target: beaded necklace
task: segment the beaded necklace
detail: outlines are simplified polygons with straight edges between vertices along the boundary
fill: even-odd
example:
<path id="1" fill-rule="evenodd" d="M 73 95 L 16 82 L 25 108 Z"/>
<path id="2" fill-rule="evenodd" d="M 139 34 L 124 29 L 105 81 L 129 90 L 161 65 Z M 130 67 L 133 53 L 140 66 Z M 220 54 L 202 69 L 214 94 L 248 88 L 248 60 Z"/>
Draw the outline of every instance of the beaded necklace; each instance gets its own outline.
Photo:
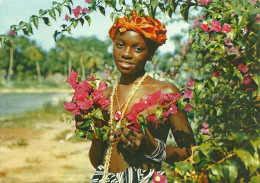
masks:
<path id="1" fill-rule="evenodd" d="M 111 102 L 110 107 L 110 119 L 108 124 L 111 126 L 110 135 L 108 139 L 108 148 L 105 157 L 104 171 L 102 183 L 106 183 L 107 178 L 109 169 L 110 161 L 112 153 L 112 148 L 114 141 L 114 133 L 115 127 L 113 124 L 114 116 L 113 107 L 114 101 L 114 97 L 117 86 L 117 83 L 113 88 L 112 93 L 110 99 Z M 124 118 L 125 113 L 128 106 L 132 98 L 135 94 L 142 83 L 146 78 L 148 75 L 148 73 L 145 73 L 141 80 L 139 81 L 134 90 L 132 90 L 127 98 L 126 103 L 124 106 L 120 119 L 116 125 L 116 128 L 121 127 L 121 123 Z"/>

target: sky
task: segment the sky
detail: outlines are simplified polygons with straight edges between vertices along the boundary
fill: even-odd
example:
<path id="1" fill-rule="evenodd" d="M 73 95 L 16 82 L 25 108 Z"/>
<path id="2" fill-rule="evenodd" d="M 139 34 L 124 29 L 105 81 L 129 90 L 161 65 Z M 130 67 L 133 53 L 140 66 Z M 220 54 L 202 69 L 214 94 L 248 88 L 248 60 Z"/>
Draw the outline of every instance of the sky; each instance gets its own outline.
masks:
<path id="1" fill-rule="evenodd" d="M 20 21 L 28 22 L 31 15 L 38 15 L 39 9 L 51 9 L 53 0 L 0 0 L 0 34 L 9 34 L 10 26 L 19 24 Z M 109 39 L 108 34 L 109 29 L 112 24 L 112 20 L 110 19 L 110 15 L 109 11 L 105 17 L 100 12 L 94 12 L 90 14 L 92 22 L 90 26 L 85 22 L 84 26 L 78 25 L 76 29 L 72 29 L 72 33 L 70 36 L 76 38 L 84 36 L 86 37 L 91 36 L 96 36 L 98 39 L 103 40 Z M 67 7 L 64 12 L 55 22 L 51 17 L 51 26 L 47 26 L 41 21 L 39 21 L 39 27 L 38 31 L 34 26 L 33 32 L 35 34 L 29 37 L 29 38 L 36 41 L 37 45 L 47 51 L 55 46 L 55 42 L 53 38 L 53 34 L 56 30 L 60 30 L 60 25 L 66 22 L 64 18 L 67 12 L 68 14 Z M 168 39 L 173 35 L 181 33 L 182 29 L 188 27 L 187 23 L 182 22 L 180 23 L 176 23 L 172 25 L 166 26 Z M 164 45 L 159 48 L 159 51 L 163 53 L 168 52 L 174 52 L 174 46 L 172 42 L 168 40 Z M 74 4 L 73 9 L 79 4 L 82 8 L 87 7 L 87 5 L 84 0 L 73 0 Z M 23 35 L 22 31 L 17 34 L 19 35 Z M 62 2 L 62 0 L 55 0 L 58 2 Z"/>

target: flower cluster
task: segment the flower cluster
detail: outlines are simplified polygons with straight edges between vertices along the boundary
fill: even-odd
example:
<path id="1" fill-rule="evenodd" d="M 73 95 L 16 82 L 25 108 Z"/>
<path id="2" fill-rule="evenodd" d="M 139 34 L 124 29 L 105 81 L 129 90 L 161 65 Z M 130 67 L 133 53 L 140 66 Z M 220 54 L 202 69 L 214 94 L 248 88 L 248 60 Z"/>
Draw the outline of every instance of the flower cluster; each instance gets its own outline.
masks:
<path id="1" fill-rule="evenodd" d="M 212 20 L 211 24 L 211 28 L 209 30 L 209 24 L 205 21 L 203 21 L 203 22 L 199 27 L 203 29 L 206 32 L 212 32 L 210 31 L 221 32 L 222 30 L 222 33 L 229 33 L 231 30 L 231 26 L 227 24 L 224 24 L 221 28 L 221 25 L 219 21 Z"/>
<path id="2" fill-rule="evenodd" d="M 209 136 L 210 133 L 209 124 L 204 121 L 202 124 L 203 128 L 199 131 L 203 134 L 208 134 Z"/>
<path id="3" fill-rule="evenodd" d="M 99 120 L 103 120 L 103 116 L 101 110 L 105 108 L 110 104 L 110 100 L 109 100 L 104 96 L 102 92 L 106 89 L 106 82 L 100 82 L 97 87 L 97 85 L 95 81 L 96 80 L 95 76 L 91 76 L 88 81 L 85 78 L 82 82 L 78 74 L 73 69 L 70 75 L 67 79 L 68 82 L 75 91 L 73 96 L 72 98 L 72 102 L 64 102 L 65 110 L 72 112 L 73 116 L 84 114 L 84 115 L 88 116 L 87 120 L 85 122 L 89 121 L 89 120 L 94 124 L 91 124 L 95 126 L 95 123 Z M 94 129 L 90 129 L 91 123 L 88 122 L 88 125 L 83 124 L 82 126 L 84 126 L 84 130 L 87 129 L 92 130 Z"/>
<path id="4" fill-rule="evenodd" d="M 75 18 L 78 18 L 80 14 L 83 14 L 84 15 L 88 13 L 88 8 L 84 7 L 86 8 L 82 8 L 81 6 L 78 6 L 74 9 L 72 9 L 72 13 L 74 14 Z M 65 20 L 68 21 L 70 17 L 68 17 L 70 16 L 66 14 L 65 16 Z M 85 0 L 86 3 L 89 4 L 91 3 L 91 0 Z"/>
<path id="5" fill-rule="evenodd" d="M 207 5 L 211 3 L 211 0 L 199 0 L 199 4 L 203 5 L 206 4 Z"/>

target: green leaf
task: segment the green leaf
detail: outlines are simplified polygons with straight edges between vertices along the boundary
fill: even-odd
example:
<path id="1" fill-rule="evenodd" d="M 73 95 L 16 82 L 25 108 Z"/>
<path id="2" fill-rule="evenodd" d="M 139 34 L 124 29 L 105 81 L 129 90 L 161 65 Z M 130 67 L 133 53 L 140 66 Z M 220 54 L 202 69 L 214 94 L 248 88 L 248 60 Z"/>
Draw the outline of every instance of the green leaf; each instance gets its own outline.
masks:
<path id="1" fill-rule="evenodd" d="M 57 10 L 59 14 L 60 17 L 62 10 L 62 5 L 58 5 Z"/>
<path id="2" fill-rule="evenodd" d="M 29 33 L 33 34 L 33 32 L 32 25 L 29 23 L 28 23 L 25 25 Z"/>
<path id="3" fill-rule="evenodd" d="M 190 7 L 189 4 L 185 4 L 185 3 L 181 5 L 180 10 L 181 14 L 184 19 L 184 20 L 188 22 L 188 12 Z"/>
<path id="4" fill-rule="evenodd" d="M 55 11 L 56 10 L 53 9 L 49 10 L 49 15 L 55 20 L 56 20 L 56 16 Z"/>
<path id="5" fill-rule="evenodd" d="M 71 34 L 71 26 L 68 26 L 67 29 L 68 33 Z"/>
<path id="6" fill-rule="evenodd" d="M 79 20 L 83 27 L 84 24 L 84 20 L 85 19 L 81 18 Z"/>
<path id="7" fill-rule="evenodd" d="M 32 20 L 34 25 L 38 30 L 38 17 L 33 17 Z"/>
<path id="8" fill-rule="evenodd" d="M 171 19 L 173 12 L 173 11 L 170 6 L 167 6 L 166 10 L 167 14 Z"/>
<path id="9" fill-rule="evenodd" d="M 145 135 L 146 133 L 146 124 L 147 126 L 145 119 L 143 115 L 139 115 L 138 118 L 139 124 L 141 128 L 142 133 Z"/>
<path id="10" fill-rule="evenodd" d="M 171 0 L 170 2 L 170 6 L 171 8 L 174 12 L 175 13 L 176 8 L 178 4 L 178 0 Z"/>
<path id="11" fill-rule="evenodd" d="M 47 13 L 47 10 L 44 10 L 40 9 L 39 12 L 39 16 L 40 18 Z"/>
<path id="12" fill-rule="evenodd" d="M 91 120 L 89 119 L 87 119 L 77 128 L 83 130 L 89 129 L 91 122 Z"/>
<path id="13" fill-rule="evenodd" d="M 105 8 L 102 6 L 98 6 L 100 12 L 105 16 Z"/>
<path id="14" fill-rule="evenodd" d="M 236 179 L 238 175 L 238 166 L 235 160 L 229 159 L 225 161 L 223 167 L 222 165 L 222 170 L 225 180 L 229 180 L 227 181 L 232 183 L 235 182 Z"/>
<path id="15" fill-rule="evenodd" d="M 93 113 L 94 117 L 101 120 L 104 120 L 102 112 L 99 108 L 95 109 L 94 108 Z"/>
<path id="16" fill-rule="evenodd" d="M 86 19 L 89 25 L 91 24 L 91 20 L 90 16 L 86 15 L 84 18 Z"/>
<path id="17" fill-rule="evenodd" d="M 193 169 L 192 165 L 188 162 L 176 162 L 174 163 L 177 169 L 180 170 L 182 176 L 184 176 L 188 170 L 190 173 Z"/>
<path id="18" fill-rule="evenodd" d="M 75 29 L 78 24 L 78 21 L 74 19 L 73 18 L 72 23 L 72 24 Z"/>
<path id="19" fill-rule="evenodd" d="M 71 7 L 67 5 L 65 5 L 68 9 L 69 10 L 69 14 L 73 13 L 72 12 Z"/>
<path id="20" fill-rule="evenodd" d="M 154 11 L 155 9 L 156 8 L 158 4 L 158 0 L 153 0 L 151 1 L 151 5 L 153 9 Z"/>
<path id="21" fill-rule="evenodd" d="M 214 164 L 211 168 L 211 170 L 212 174 L 216 176 L 217 180 L 220 180 L 221 177 L 223 177 L 222 168 L 222 166 L 218 164 Z"/>
<path id="22" fill-rule="evenodd" d="M 76 135 L 77 136 L 83 138 L 87 137 L 86 136 L 86 131 L 84 130 L 77 130 Z"/>
<path id="23" fill-rule="evenodd" d="M 22 30 L 24 34 L 28 36 L 29 34 L 28 30 L 25 28 L 22 29 Z"/>
<path id="24" fill-rule="evenodd" d="M 158 5 L 162 12 L 165 12 L 164 2 L 163 4 L 161 1 Z"/>
<path id="25" fill-rule="evenodd" d="M 251 177 L 251 182 L 254 183 L 259 183 L 260 181 L 260 175 L 256 175 Z"/>
<path id="26" fill-rule="evenodd" d="M 119 4 L 122 5 L 124 2 L 124 0 L 119 0 Z"/>
<path id="27" fill-rule="evenodd" d="M 163 108 L 158 107 L 155 112 L 156 117 L 160 120 L 163 120 Z"/>
<path id="28" fill-rule="evenodd" d="M 87 132 L 87 137 L 86 135 L 87 139 L 92 140 L 93 140 L 93 133 L 91 132 Z"/>
<path id="29" fill-rule="evenodd" d="M 20 21 L 19 26 L 18 24 L 19 28 L 19 29 L 26 23 L 24 21 Z"/>
<path id="30" fill-rule="evenodd" d="M 49 26 L 50 26 L 50 22 L 48 17 L 42 17 L 42 19 L 43 19 L 45 24 Z"/>
<path id="31" fill-rule="evenodd" d="M 102 133 L 102 129 L 97 127 L 95 127 L 95 134 L 100 140 L 101 138 L 102 136 L 103 138 Z"/>

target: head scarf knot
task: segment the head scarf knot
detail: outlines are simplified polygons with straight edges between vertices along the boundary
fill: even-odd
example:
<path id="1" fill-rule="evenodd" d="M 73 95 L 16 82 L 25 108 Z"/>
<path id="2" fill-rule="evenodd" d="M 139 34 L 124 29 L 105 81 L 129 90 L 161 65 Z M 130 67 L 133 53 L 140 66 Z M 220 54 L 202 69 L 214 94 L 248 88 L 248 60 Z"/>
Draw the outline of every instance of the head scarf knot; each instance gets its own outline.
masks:
<path id="1" fill-rule="evenodd" d="M 154 19 L 154 20 L 149 16 L 145 15 L 144 17 L 137 15 L 135 11 L 134 11 L 130 17 L 129 21 L 125 15 L 123 18 L 118 18 L 117 22 L 113 24 L 109 31 L 109 36 L 112 40 L 114 42 L 116 37 L 117 31 L 121 32 L 122 33 L 126 32 L 127 30 L 131 30 L 143 35 L 145 37 L 157 43 L 157 46 L 160 46 L 165 43 L 166 39 L 167 41 L 166 35 L 166 31 L 165 26 L 161 24 L 161 23 L 158 19 Z"/>

